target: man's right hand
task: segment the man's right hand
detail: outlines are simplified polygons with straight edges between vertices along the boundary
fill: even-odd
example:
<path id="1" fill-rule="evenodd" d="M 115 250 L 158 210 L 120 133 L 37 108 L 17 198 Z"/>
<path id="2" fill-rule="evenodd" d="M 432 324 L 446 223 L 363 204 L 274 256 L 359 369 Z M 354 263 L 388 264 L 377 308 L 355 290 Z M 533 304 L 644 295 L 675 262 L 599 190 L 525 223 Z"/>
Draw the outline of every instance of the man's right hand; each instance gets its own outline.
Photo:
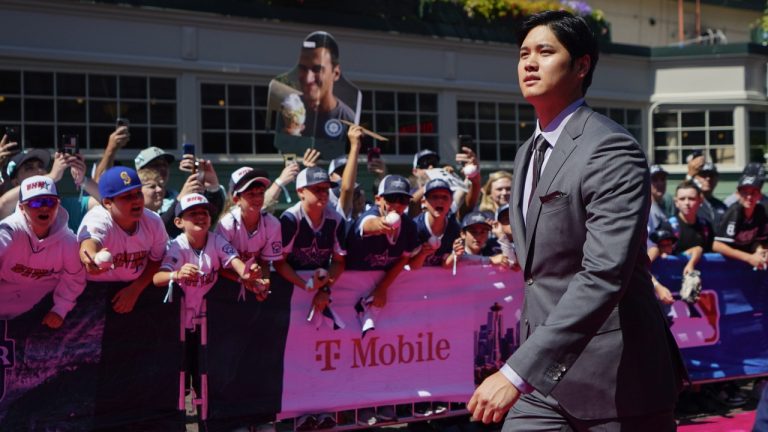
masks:
<path id="1" fill-rule="evenodd" d="M 496 372 L 484 380 L 477 388 L 468 403 L 467 408 L 475 420 L 481 421 L 485 424 L 500 422 L 504 417 L 506 413 L 517 401 L 521 395 L 515 386 L 500 372 Z"/>

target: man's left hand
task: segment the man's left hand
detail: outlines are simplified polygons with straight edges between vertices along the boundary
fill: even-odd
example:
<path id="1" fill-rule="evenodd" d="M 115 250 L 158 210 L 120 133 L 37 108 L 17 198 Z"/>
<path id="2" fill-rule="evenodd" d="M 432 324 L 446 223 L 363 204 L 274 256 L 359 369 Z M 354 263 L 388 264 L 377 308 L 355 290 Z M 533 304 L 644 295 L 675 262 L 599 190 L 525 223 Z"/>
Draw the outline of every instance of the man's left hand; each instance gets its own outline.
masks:
<path id="1" fill-rule="evenodd" d="M 487 378 L 477 387 L 468 404 L 467 408 L 475 420 L 482 421 L 485 425 L 493 422 L 497 423 L 504 419 L 507 412 L 517 401 L 521 395 L 515 386 L 500 372 L 497 372 Z"/>

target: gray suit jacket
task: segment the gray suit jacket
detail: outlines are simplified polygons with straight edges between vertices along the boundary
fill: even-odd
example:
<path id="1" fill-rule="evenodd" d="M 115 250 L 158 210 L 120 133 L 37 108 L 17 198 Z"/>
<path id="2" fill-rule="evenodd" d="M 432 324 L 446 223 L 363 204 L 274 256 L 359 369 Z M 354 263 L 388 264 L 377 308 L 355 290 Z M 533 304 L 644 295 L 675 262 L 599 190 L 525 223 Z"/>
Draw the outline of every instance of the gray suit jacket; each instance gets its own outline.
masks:
<path id="1" fill-rule="evenodd" d="M 686 373 L 679 352 L 654 295 L 645 245 L 650 197 L 648 165 L 644 154 L 634 138 L 620 126 L 583 105 L 572 116 L 559 138 L 544 169 L 527 213 L 527 227 L 523 222 L 521 206 L 525 176 L 532 145 L 530 139 L 517 152 L 511 211 L 513 235 L 525 280 L 525 299 L 520 328 L 522 344 L 507 363 L 523 378 L 544 395 L 552 395 L 569 414 L 582 419 L 616 418 L 672 410 Z"/>

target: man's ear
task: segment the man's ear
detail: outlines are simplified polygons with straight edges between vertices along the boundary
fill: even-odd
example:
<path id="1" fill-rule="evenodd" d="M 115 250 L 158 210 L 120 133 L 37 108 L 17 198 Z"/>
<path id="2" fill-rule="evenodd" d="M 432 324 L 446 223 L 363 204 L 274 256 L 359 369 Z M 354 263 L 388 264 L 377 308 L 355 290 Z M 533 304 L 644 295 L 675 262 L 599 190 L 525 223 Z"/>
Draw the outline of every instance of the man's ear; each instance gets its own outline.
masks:
<path id="1" fill-rule="evenodd" d="M 102 198 L 102 206 L 109 210 L 111 207 L 113 202 L 112 199 L 108 198 L 104 198 L 103 200 Z"/>
<path id="2" fill-rule="evenodd" d="M 578 76 L 583 79 L 589 72 L 591 65 L 591 58 L 589 55 L 585 55 L 575 60 L 575 65 L 574 65 L 577 69 Z"/>
<path id="3" fill-rule="evenodd" d="M 341 73 L 341 69 L 340 65 L 337 65 L 333 67 L 333 79 L 334 81 L 338 81 L 340 79 Z"/>
<path id="4" fill-rule="evenodd" d="M 175 217 L 174 220 L 174 224 L 177 228 L 182 229 L 183 227 L 183 222 L 182 218 L 178 217 Z"/>

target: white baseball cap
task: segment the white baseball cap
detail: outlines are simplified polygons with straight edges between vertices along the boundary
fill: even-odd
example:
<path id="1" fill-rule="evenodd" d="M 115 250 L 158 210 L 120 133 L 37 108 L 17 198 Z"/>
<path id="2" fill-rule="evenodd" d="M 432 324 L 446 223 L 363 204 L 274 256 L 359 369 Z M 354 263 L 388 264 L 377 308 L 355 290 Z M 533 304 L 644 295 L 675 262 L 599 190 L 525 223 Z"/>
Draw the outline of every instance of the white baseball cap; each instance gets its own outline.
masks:
<path id="1" fill-rule="evenodd" d="M 200 194 L 195 193 L 185 195 L 179 199 L 178 203 L 175 209 L 175 216 L 179 217 L 186 211 L 192 208 L 200 206 L 204 206 L 208 209 L 209 213 L 212 213 L 212 209 L 210 204 L 206 197 Z"/>
<path id="2" fill-rule="evenodd" d="M 44 196 L 53 196 L 58 197 L 56 186 L 54 182 L 50 177 L 37 175 L 27 178 L 21 182 L 19 193 L 19 201 L 23 203 L 33 198 Z"/>
<path id="3" fill-rule="evenodd" d="M 265 188 L 269 187 L 271 183 L 269 179 L 266 171 L 249 167 L 241 167 L 232 173 L 230 177 L 229 188 L 230 195 L 236 195 L 248 189 L 252 183 L 257 182 L 261 183 Z"/>

